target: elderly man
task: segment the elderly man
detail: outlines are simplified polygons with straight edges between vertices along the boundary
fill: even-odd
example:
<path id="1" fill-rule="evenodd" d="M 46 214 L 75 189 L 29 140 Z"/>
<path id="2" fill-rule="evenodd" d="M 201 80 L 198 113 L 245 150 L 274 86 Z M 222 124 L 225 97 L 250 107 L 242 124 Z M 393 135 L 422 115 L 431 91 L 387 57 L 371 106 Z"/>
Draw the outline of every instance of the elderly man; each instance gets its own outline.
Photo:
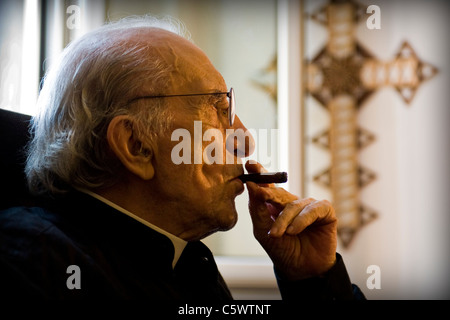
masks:
<path id="1" fill-rule="evenodd" d="M 223 78 L 200 49 L 172 29 L 170 24 L 147 17 L 109 24 L 70 44 L 47 75 L 38 101 L 39 112 L 33 121 L 33 139 L 29 145 L 26 173 L 31 191 L 39 196 L 37 206 L 11 208 L 0 213 L 0 291 L 3 296 L 32 296 L 48 298 L 127 298 L 228 300 L 232 297 L 216 266 L 212 253 L 199 240 L 215 232 L 231 229 L 237 221 L 235 197 L 244 191 L 244 183 L 238 178 L 244 171 L 239 158 L 249 156 L 254 142 L 249 134 L 246 140 L 227 143 L 226 129 L 247 130 L 234 112 L 233 91 L 228 89 Z M 248 183 L 249 205 L 255 236 L 272 260 L 282 298 L 350 299 L 363 296 L 350 282 L 341 257 L 336 252 L 336 215 L 328 202 L 299 198 L 273 185 Z M 195 125 L 201 123 L 202 133 L 211 128 L 222 134 L 216 151 L 224 161 L 195 160 L 197 150 L 201 155 L 211 141 L 200 143 L 190 142 L 190 161 L 174 163 L 174 149 L 180 142 L 172 134 L 180 128 L 194 136 Z M 246 163 L 247 172 L 254 173 L 265 171 L 259 164 Z"/>

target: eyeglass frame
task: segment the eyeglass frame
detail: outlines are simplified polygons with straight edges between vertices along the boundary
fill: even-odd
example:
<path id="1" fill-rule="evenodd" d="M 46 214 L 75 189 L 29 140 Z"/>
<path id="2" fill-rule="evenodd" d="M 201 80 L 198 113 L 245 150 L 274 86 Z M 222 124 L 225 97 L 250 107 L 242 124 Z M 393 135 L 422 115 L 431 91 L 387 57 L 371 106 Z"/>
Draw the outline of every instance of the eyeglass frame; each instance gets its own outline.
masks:
<path id="1" fill-rule="evenodd" d="M 179 97 L 192 96 L 213 95 L 226 94 L 228 98 L 229 102 L 228 109 L 228 118 L 230 127 L 232 127 L 234 123 L 235 115 L 235 98 L 234 89 L 230 87 L 230 91 L 226 92 L 221 92 L 203 93 L 185 94 L 163 95 L 153 95 L 145 96 L 134 98 L 128 101 L 128 103 L 131 103 L 137 100 L 144 99 L 158 98 Z"/>

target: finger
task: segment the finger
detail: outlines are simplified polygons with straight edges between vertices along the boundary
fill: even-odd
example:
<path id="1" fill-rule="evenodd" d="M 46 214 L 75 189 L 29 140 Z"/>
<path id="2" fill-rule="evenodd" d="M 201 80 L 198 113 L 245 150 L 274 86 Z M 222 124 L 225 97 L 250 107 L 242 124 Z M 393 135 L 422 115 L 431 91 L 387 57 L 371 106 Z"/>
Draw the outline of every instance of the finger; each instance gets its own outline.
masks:
<path id="1" fill-rule="evenodd" d="M 272 216 L 278 216 L 279 210 L 270 205 L 264 200 L 268 197 L 265 190 L 268 188 L 262 188 L 256 184 L 252 182 L 248 182 L 247 187 L 249 195 L 249 210 L 252 222 L 254 228 L 254 232 L 255 236 L 259 235 L 261 236 L 266 235 L 272 224 L 274 220 Z"/>
<path id="2" fill-rule="evenodd" d="M 299 198 L 284 189 L 280 187 L 275 187 L 271 188 L 265 188 L 266 191 L 265 196 L 265 201 L 269 202 L 280 209 L 280 211 L 284 209 L 286 205 L 287 205 L 292 202 L 299 200 Z"/>
<path id="3" fill-rule="evenodd" d="M 260 202 L 264 202 L 269 203 L 274 207 L 278 208 L 279 212 L 283 210 L 286 205 L 291 202 L 298 200 L 298 197 L 290 193 L 284 189 L 280 187 L 274 187 L 269 188 L 262 185 L 251 182 L 247 182 L 247 187 L 249 194 L 250 204 L 255 201 Z"/>
<path id="4" fill-rule="evenodd" d="M 261 233 L 267 234 L 272 226 L 273 223 L 288 203 L 298 200 L 298 198 L 282 188 L 277 187 L 269 188 L 263 186 L 252 182 L 247 182 L 247 188 L 249 195 L 249 209 L 254 227 L 260 230 Z"/>
<path id="5" fill-rule="evenodd" d="M 315 199 L 309 198 L 295 201 L 288 203 L 280 213 L 274 222 L 268 234 L 272 237 L 281 237 L 285 233 L 287 229 L 291 224 L 301 213 L 308 205 L 316 201 Z"/>
<path id="6" fill-rule="evenodd" d="M 250 201 L 249 200 L 249 205 L 252 204 L 259 204 L 265 202 L 268 196 L 266 191 L 259 186 L 255 183 L 250 181 L 246 183 Z"/>
<path id="7" fill-rule="evenodd" d="M 250 160 L 246 162 L 245 167 L 249 173 L 260 173 L 269 172 L 258 162 L 250 161 Z"/>
<path id="8" fill-rule="evenodd" d="M 266 173 L 269 171 L 263 167 L 259 162 L 254 162 L 249 160 L 249 161 L 246 162 L 245 167 L 248 173 Z M 274 184 L 260 184 L 260 186 L 267 187 L 274 187 Z"/>
<path id="9" fill-rule="evenodd" d="M 337 223 L 337 221 L 334 210 L 330 203 L 325 200 L 320 201 L 314 201 L 308 204 L 301 212 L 289 225 L 286 229 L 286 233 L 290 235 L 294 235 L 298 234 L 302 232 L 308 227 L 314 225 L 320 224 L 320 225 L 333 223 Z"/>

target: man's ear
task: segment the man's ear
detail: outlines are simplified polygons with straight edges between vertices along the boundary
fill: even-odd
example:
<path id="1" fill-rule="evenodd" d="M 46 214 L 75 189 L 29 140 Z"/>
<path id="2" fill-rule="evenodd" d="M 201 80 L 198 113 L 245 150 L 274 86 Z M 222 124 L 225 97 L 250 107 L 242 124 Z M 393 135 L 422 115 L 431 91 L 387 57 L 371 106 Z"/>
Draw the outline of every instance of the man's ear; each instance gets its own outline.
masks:
<path id="1" fill-rule="evenodd" d="M 141 141 L 137 140 L 133 132 L 133 120 L 129 117 L 125 115 L 121 115 L 112 119 L 108 127 L 107 134 L 107 140 L 110 147 L 113 152 L 127 169 L 144 180 L 152 179 L 154 175 L 154 167 L 152 163 L 152 158 L 153 154 L 152 150 L 144 146 Z"/>

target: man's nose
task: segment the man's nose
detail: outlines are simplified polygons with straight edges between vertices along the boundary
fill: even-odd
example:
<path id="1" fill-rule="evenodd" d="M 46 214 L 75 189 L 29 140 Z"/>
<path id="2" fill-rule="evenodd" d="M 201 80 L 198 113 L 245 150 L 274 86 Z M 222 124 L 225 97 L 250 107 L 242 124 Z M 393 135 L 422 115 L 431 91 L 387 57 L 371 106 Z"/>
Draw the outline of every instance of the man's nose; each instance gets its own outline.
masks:
<path id="1" fill-rule="evenodd" d="M 227 148 L 229 152 L 240 158 L 248 157 L 254 152 L 255 148 L 255 141 L 252 135 L 244 125 L 241 121 L 238 116 L 235 117 L 234 123 L 232 129 L 235 131 L 227 138 L 231 138 L 234 140 L 227 139 Z"/>

